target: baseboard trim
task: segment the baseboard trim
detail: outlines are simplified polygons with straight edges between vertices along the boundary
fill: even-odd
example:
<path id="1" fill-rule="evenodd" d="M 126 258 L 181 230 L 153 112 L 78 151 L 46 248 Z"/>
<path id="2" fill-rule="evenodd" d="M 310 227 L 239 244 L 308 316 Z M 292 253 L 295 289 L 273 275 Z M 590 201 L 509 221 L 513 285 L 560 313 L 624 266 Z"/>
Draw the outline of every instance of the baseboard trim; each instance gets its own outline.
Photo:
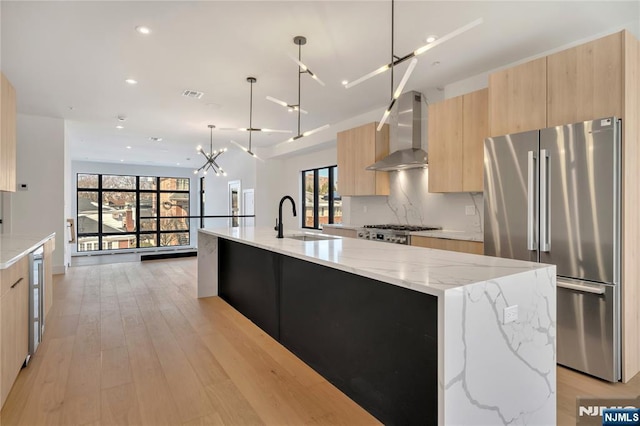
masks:
<path id="1" fill-rule="evenodd" d="M 153 260 L 157 260 L 177 258 L 192 257 L 197 257 L 197 251 L 184 251 L 182 252 L 172 252 L 152 254 L 143 254 L 139 257 L 141 261 Z"/>

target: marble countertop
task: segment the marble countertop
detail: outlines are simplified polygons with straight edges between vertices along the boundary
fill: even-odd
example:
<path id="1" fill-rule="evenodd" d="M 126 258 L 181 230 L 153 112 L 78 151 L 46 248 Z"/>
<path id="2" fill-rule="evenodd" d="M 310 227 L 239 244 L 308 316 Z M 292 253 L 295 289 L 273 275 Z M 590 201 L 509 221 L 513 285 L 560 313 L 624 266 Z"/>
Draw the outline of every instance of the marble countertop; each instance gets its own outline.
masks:
<path id="1" fill-rule="evenodd" d="M 0 269 L 6 269 L 24 256 L 33 251 L 50 239 L 55 237 L 55 232 L 47 236 L 40 235 L 6 234 L 0 234 Z"/>
<path id="2" fill-rule="evenodd" d="M 543 264 L 492 257 L 394 244 L 383 244 L 379 242 L 360 239 L 333 237 L 327 240 L 315 241 L 302 241 L 289 238 L 277 239 L 274 231 L 270 228 L 239 227 L 233 228 L 199 229 L 199 232 L 239 242 L 285 255 L 363 276 L 432 295 L 440 296 L 449 291 L 469 285 L 530 271 L 542 270 L 553 266 Z M 299 233 L 301 232 L 285 232 L 285 236 Z"/>
<path id="3" fill-rule="evenodd" d="M 427 231 L 411 232 L 410 235 L 447 239 L 483 242 L 483 233 L 479 232 L 460 231 L 454 230 L 437 230 L 433 231 Z"/>

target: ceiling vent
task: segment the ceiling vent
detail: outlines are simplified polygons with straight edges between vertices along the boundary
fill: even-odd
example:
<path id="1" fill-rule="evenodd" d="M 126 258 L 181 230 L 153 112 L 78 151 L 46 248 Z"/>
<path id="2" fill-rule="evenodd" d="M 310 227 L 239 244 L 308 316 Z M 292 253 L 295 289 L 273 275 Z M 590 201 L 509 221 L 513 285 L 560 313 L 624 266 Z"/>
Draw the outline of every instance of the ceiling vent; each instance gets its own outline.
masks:
<path id="1" fill-rule="evenodd" d="M 184 93 L 183 91 L 182 96 L 195 99 L 200 99 L 203 97 L 204 93 L 202 92 L 191 90 L 184 90 Z"/>

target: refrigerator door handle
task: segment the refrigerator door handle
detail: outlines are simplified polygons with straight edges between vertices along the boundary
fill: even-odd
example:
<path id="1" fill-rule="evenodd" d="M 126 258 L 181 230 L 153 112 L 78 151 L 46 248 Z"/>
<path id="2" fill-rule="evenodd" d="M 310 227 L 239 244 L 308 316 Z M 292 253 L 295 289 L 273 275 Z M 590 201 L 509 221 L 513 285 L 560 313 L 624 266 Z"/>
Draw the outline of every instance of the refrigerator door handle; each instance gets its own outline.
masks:
<path id="1" fill-rule="evenodd" d="M 572 290 L 584 292 L 601 295 L 605 293 L 605 288 L 601 286 L 581 284 L 573 283 L 565 281 L 557 280 L 556 287 Z"/>
<path id="2" fill-rule="evenodd" d="M 540 250 L 543 252 L 550 252 L 549 217 L 549 188 L 548 169 L 549 155 L 547 149 L 541 149 L 540 152 Z"/>
<path id="3" fill-rule="evenodd" d="M 534 151 L 528 151 L 527 156 L 528 163 L 527 178 L 527 249 L 531 251 L 537 250 L 537 242 L 535 238 L 535 170 L 535 155 Z"/>

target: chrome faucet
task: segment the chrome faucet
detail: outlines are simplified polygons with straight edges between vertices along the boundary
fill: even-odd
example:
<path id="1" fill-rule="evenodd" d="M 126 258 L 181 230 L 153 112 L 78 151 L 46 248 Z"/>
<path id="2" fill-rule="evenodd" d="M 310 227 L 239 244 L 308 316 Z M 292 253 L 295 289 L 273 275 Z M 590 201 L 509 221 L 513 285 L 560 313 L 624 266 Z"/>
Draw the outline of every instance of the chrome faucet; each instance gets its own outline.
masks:
<path id="1" fill-rule="evenodd" d="M 277 238 L 283 238 L 282 212 L 282 210 L 283 204 L 286 199 L 290 200 L 292 205 L 293 215 L 295 217 L 297 216 L 295 203 L 292 197 L 287 195 L 280 200 L 279 207 L 278 219 L 276 222 Z"/>

